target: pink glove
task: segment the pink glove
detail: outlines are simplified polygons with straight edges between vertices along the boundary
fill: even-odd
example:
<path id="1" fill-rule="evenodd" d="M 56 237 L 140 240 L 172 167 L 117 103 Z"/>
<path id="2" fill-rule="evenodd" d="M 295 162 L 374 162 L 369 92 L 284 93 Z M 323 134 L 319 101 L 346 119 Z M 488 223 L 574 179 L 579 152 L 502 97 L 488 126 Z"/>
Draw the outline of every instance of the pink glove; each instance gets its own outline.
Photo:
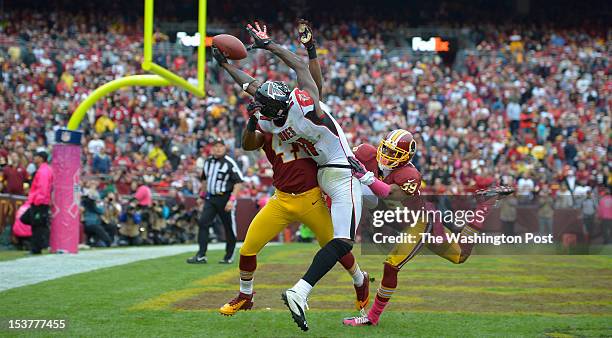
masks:
<path id="1" fill-rule="evenodd" d="M 353 157 L 349 157 L 348 160 L 353 170 L 353 176 L 359 179 L 362 184 L 369 186 L 373 193 L 379 197 L 385 198 L 385 197 L 389 196 L 391 190 L 391 186 L 381 181 L 374 176 L 373 172 L 367 171 L 365 167 L 358 159 Z"/>

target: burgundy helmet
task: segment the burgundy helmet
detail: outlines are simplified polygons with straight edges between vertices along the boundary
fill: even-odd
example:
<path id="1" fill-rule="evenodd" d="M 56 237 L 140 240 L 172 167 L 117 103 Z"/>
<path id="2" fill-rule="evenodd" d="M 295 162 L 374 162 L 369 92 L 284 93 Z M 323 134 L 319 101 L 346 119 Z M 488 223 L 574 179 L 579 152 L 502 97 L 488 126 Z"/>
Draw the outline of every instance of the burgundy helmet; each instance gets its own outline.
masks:
<path id="1" fill-rule="evenodd" d="M 409 163 L 416 153 L 416 141 L 411 133 L 403 129 L 396 129 L 387 134 L 380 142 L 377 151 L 377 162 L 381 168 L 390 170 L 401 167 Z"/>

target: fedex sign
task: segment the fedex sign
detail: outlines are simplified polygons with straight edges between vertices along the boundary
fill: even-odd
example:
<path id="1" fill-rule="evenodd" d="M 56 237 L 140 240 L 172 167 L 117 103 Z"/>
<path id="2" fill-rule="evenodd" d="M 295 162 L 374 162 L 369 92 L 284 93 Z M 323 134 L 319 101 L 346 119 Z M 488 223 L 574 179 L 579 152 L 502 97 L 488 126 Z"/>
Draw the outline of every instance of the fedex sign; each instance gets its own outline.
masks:
<path id="1" fill-rule="evenodd" d="M 439 37 L 432 37 L 428 40 L 424 40 L 420 37 L 412 37 L 412 47 L 413 51 L 439 52 L 449 52 L 449 41 L 444 41 Z"/>

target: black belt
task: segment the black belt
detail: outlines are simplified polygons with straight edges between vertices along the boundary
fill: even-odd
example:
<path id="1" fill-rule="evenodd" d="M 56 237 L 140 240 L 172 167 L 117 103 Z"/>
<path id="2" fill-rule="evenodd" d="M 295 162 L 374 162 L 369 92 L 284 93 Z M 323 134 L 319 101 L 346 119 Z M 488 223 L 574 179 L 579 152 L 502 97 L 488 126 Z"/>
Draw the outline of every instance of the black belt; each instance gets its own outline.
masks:
<path id="1" fill-rule="evenodd" d="M 322 165 L 319 165 L 318 168 L 339 168 L 348 169 L 352 169 L 352 166 L 349 164 L 343 165 L 345 164 L 326 164 Z"/>

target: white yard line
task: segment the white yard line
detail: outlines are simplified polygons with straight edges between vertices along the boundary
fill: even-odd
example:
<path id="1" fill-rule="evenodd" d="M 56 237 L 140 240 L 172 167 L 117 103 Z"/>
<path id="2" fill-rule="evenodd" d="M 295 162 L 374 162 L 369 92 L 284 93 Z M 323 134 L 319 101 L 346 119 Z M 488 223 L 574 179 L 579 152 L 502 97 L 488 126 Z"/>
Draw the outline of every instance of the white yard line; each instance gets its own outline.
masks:
<path id="1" fill-rule="evenodd" d="M 126 264 L 138 261 L 185 253 L 195 253 L 198 249 L 197 245 L 173 245 L 171 246 L 153 246 L 122 248 L 115 248 L 99 250 L 82 251 L 78 254 L 66 254 L 35 256 L 0 262 L 0 292 L 6 290 L 80 273 Z M 225 243 L 215 243 L 208 246 L 208 250 L 221 250 L 225 248 Z M 237 247 L 242 244 L 238 242 Z"/>

